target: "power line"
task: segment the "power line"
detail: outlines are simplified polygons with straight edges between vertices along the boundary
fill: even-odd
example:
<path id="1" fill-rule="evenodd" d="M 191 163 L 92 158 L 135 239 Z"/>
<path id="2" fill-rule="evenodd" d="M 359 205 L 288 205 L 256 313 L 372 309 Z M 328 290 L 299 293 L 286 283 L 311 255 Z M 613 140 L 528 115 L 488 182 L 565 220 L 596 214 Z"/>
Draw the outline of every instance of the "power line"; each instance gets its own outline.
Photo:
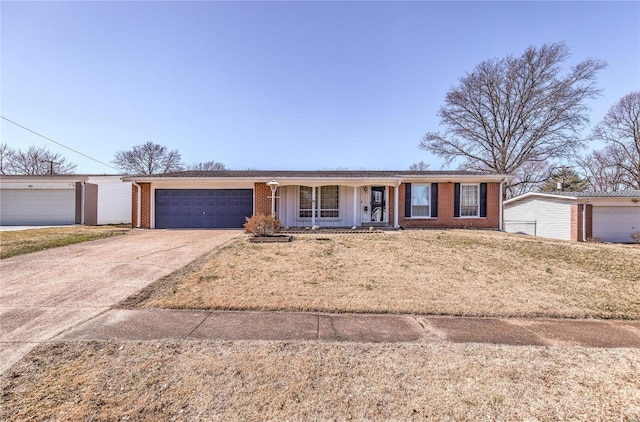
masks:
<path id="1" fill-rule="evenodd" d="M 20 124 L 13 121 L 5 117 L 0 115 L 0 118 L 19 127 L 40 137 L 51 142 L 69 150 L 84 157 L 96 162 L 113 169 L 119 171 L 119 169 L 94 158 L 87 155 L 74 149 L 60 143 Z"/>

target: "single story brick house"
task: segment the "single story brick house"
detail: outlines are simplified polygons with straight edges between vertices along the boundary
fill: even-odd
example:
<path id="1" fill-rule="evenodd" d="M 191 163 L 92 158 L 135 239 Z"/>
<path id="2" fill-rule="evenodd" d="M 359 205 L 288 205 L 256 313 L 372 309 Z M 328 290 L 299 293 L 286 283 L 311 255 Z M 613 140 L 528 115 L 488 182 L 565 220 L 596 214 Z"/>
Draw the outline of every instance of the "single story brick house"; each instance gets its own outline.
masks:
<path id="1" fill-rule="evenodd" d="M 186 171 L 159 175 L 146 175 L 123 177 L 124 181 L 132 183 L 132 223 L 134 227 L 147 228 L 242 228 L 246 218 L 256 214 L 269 215 L 274 211 L 284 227 L 358 227 L 449 228 L 458 227 L 502 229 L 502 190 L 511 176 L 459 171 L 202 171 Z"/>
<path id="2" fill-rule="evenodd" d="M 131 224 L 131 183 L 122 183 L 122 175 L 64 175 L 34 176 L 2 175 L 0 179 L 0 226 L 37 226 L 82 224 L 86 225 Z"/>
<path id="3" fill-rule="evenodd" d="M 616 192 L 532 192 L 504 201 L 504 227 L 507 232 L 520 233 L 549 238 L 582 242 L 590 240 L 624 243 L 632 243 L 631 234 L 640 231 L 640 189 Z"/>

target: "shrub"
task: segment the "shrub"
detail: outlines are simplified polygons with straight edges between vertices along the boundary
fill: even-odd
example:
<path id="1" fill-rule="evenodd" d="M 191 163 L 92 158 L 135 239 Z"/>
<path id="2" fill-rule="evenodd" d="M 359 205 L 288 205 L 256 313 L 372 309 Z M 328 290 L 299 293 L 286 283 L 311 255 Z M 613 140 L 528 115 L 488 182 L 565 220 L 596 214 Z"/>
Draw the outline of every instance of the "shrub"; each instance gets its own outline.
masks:
<path id="1" fill-rule="evenodd" d="M 631 238 L 635 241 L 640 243 L 640 232 L 636 232 L 631 234 Z"/>
<path id="2" fill-rule="evenodd" d="M 270 215 L 257 214 L 251 217 L 247 217 L 244 225 L 245 233 L 254 235 L 255 236 L 272 236 L 281 231 L 281 225 L 280 220 Z"/>

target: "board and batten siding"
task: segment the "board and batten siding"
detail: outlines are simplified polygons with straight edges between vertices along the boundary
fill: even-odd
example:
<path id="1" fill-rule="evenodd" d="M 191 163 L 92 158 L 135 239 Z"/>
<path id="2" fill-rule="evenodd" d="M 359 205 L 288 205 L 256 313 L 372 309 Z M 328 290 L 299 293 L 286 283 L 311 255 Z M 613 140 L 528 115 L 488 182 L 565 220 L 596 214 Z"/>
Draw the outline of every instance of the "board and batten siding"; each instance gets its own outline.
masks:
<path id="1" fill-rule="evenodd" d="M 521 232 L 541 237 L 564 240 L 571 240 L 571 204 L 565 200 L 560 199 L 548 198 L 543 200 L 532 198 L 528 198 L 515 203 L 505 205 L 504 213 L 505 227 L 505 231 L 515 233 Z M 529 223 L 535 222 L 535 233 L 531 233 L 517 228 L 524 226 L 525 222 Z M 530 223 L 527 227 L 533 227 Z"/>
<path id="2" fill-rule="evenodd" d="M 299 186 L 280 186 L 279 193 L 278 216 L 283 227 L 311 227 L 311 218 L 299 218 Z M 322 218 L 316 217 L 316 224 L 321 227 L 350 227 L 354 225 L 353 218 L 353 187 L 343 186 L 339 186 L 339 218 Z M 361 215 L 357 215 L 356 225 L 361 225 Z M 319 195 L 319 188 L 317 188 L 316 195 Z M 359 195 L 357 201 L 361 200 Z"/>

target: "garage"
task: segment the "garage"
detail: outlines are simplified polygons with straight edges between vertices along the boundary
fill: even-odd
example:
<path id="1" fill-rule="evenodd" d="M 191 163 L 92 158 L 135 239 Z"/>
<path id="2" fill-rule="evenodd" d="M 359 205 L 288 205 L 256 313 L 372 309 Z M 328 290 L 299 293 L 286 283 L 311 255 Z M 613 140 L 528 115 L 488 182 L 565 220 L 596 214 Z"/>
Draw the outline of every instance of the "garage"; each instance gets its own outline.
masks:
<path id="1" fill-rule="evenodd" d="M 253 214 L 253 189 L 155 189 L 155 228 L 242 228 L 247 218 Z"/>
<path id="2" fill-rule="evenodd" d="M 76 223 L 76 188 L 54 189 L 39 189 L 35 188 L 19 189 L 4 189 L 0 190 L 0 225 L 5 226 L 54 225 L 72 225 Z"/>
<path id="3" fill-rule="evenodd" d="M 593 206 L 593 238 L 602 241 L 626 243 L 634 242 L 630 236 L 631 233 L 640 232 L 640 207 L 617 207 L 613 206 L 609 207 Z"/>

